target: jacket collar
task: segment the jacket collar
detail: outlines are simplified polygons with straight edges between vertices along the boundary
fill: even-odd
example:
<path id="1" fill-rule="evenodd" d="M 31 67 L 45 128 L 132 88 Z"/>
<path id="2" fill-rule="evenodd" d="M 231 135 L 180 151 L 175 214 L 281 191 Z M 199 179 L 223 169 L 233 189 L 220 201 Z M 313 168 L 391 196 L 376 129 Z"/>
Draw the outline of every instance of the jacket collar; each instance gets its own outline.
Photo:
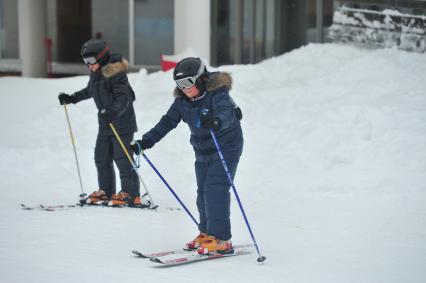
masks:
<path id="1" fill-rule="evenodd" d="M 102 67 L 102 73 L 104 77 L 109 78 L 110 78 L 120 73 L 124 73 L 128 71 L 129 67 L 129 64 L 127 60 L 123 58 L 122 57 L 120 61 L 111 62 L 106 65 Z"/>

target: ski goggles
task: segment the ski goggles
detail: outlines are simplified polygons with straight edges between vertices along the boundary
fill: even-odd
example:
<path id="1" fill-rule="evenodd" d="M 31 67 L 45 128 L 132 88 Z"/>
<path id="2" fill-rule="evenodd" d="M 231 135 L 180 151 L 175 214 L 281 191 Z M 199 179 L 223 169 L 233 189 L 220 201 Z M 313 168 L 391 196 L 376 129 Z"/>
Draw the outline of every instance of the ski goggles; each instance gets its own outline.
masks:
<path id="1" fill-rule="evenodd" d="M 83 62 L 87 65 L 92 65 L 97 63 L 97 58 L 95 57 L 85 57 L 87 58 L 82 58 Z"/>
<path id="2" fill-rule="evenodd" d="M 201 63 L 196 75 L 183 78 L 175 80 L 176 84 L 179 89 L 190 88 L 194 86 L 198 78 L 203 74 L 205 66 L 203 62 L 201 60 Z"/>
<path id="3" fill-rule="evenodd" d="M 105 54 L 105 53 L 109 51 L 109 47 L 105 47 L 97 56 L 84 57 L 82 58 L 83 62 L 87 65 L 93 65 L 97 63 L 99 59 L 103 57 Z"/>
<path id="4" fill-rule="evenodd" d="M 195 81 L 199 78 L 196 76 L 192 77 L 189 77 L 180 79 L 175 81 L 177 86 L 179 89 L 190 88 L 197 82 Z"/>

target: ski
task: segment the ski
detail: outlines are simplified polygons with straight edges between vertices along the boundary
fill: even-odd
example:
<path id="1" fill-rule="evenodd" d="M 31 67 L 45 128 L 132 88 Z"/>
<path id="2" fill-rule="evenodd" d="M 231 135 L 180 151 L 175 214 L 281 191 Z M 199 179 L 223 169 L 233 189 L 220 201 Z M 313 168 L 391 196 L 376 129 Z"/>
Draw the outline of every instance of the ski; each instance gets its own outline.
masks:
<path id="1" fill-rule="evenodd" d="M 148 253 L 144 253 L 137 250 L 133 250 L 132 253 L 137 256 L 143 258 L 156 258 L 165 256 L 170 255 L 189 254 L 193 253 L 195 251 L 193 250 L 186 250 L 182 248 L 183 249 L 164 251 L 160 252 Z M 242 244 L 240 245 L 235 245 L 233 246 L 234 250 L 238 249 L 249 248 L 253 246 L 250 244 Z"/>
<path id="2" fill-rule="evenodd" d="M 29 206 L 25 204 L 20 204 L 20 207 L 24 210 L 37 210 L 48 211 L 65 210 L 75 208 L 79 208 L 83 206 L 89 206 L 87 205 L 76 204 L 56 205 L 46 205 L 42 204 L 35 206 Z"/>
<path id="3" fill-rule="evenodd" d="M 180 208 L 168 207 L 153 208 L 146 206 L 129 206 L 125 205 L 117 206 L 110 206 L 106 203 L 81 204 L 79 203 L 74 204 L 56 205 L 51 205 L 41 204 L 33 206 L 26 205 L 21 203 L 20 206 L 23 210 L 29 210 L 52 211 L 56 211 L 74 209 L 74 208 L 93 207 L 126 208 L 139 209 L 158 210 L 156 209 L 176 210 L 180 210 Z"/>
<path id="4" fill-rule="evenodd" d="M 46 205 L 42 204 L 34 206 L 29 206 L 24 204 L 20 204 L 21 208 L 24 210 L 33 210 L 50 211 L 67 210 L 76 208 L 91 207 L 99 207 L 124 208 L 128 208 L 149 209 L 148 207 L 138 206 L 123 206 L 125 205 L 117 206 L 110 206 L 106 204 L 102 203 L 103 204 L 96 204 L 92 203 L 94 204 L 76 204 L 56 205 Z"/>
<path id="5" fill-rule="evenodd" d="M 149 260 L 162 266 L 172 266 L 196 262 L 227 257 L 243 255 L 249 254 L 253 252 L 253 250 L 247 247 L 239 247 L 235 246 L 232 253 L 220 253 L 216 252 L 203 255 L 198 254 L 196 251 L 187 252 L 183 254 L 173 254 L 165 255 L 157 257 L 150 257 Z"/>

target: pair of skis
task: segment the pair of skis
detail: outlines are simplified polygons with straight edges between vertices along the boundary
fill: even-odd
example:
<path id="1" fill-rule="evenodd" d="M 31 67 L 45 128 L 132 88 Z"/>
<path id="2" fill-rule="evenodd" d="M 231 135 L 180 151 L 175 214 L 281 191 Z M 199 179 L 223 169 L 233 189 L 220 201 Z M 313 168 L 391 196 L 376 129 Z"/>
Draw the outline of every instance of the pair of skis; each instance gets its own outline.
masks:
<path id="1" fill-rule="evenodd" d="M 118 207 L 120 208 L 125 207 L 132 208 L 149 209 L 154 210 L 158 208 L 158 206 L 152 206 L 150 201 L 146 204 L 132 206 L 128 205 L 109 205 L 107 201 L 100 201 L 91 203 L 87 202 L 86 194 L 81 194 L 80 197 L 79 203 L 74 204 L 56 205 L 46 205 L 42 204 L 35 206 L 29 206 L 25 204 L 19 204 L 23 210 L 40 210 L 47 211 L 66 210 L 74 208 L 89 207 Z M 166 208 L 169 210 L 181 210 L 178 208 Z M 147 193 L 146 193 L 140 197 L 143 198 L 147 196 Z"/>
<path id="2" fill-rule="evenodd" d="M 52 211 L 68 210 L 71 209 L 86 207 L 99 207 L 126 208 L 130 208 L 135 209 L 133 208 L 142 209 L 156 210 L 159 208 L 157 207 L 153 208 L 148 206 L 109 206 L 105 204 L 82 204 L 79 203 L 75 204 L 53 205 L 48 205 L 44 204 L 34 205 L 30 206 L 25 204 L 20 204 L 21 209 L 26 210 Z M 180 208 L 176 207 L 160 207 L 160 209 L 173 210 L 180 210 Z"/>
<path id="3" fill-rule="evenodd" d="M 149 205 L 136 206 L 120 205 L 114 206 L 110 206 L 105 202 L 100 202 L 98 203 L 89 203 L 91 204 L 85 203 L 70 204 L 60 205 L 46 205 L 42 204 L 34 206 L 29 206 L 25 204 L 20 204 L 20 207 L 24 210 L 36 210 L 49 211 L 66 210 L 75 208 L 88 207 L 117 207 L 122 208 L 124 207 L 129 208 L 150 209 L 151 209 Z"/>
<path id="4" fill-rule="evenodd" d="M 166 251 L 146 254 L 136 250 L 131 251 L 133 254 L 141 258 L 149 259 L 151 262 L 159 264 L 162 266 L 171 266 L 201 261 L 220 258 L 249 254 L 253 252 L 251 244 L 245 244 L 241 245 L 234 245 L 232 253 L 221 253 L 217 252 L 206 254 L 198 254 L 197 251 L 180 249 L 181 250 Z"/>

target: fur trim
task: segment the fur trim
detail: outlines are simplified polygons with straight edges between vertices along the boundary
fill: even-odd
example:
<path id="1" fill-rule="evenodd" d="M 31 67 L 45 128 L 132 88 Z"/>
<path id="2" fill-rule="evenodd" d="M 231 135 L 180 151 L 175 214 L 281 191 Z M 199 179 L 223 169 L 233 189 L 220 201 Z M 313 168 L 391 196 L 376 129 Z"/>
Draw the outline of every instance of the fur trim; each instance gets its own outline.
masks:
<path id="1" fill-rule="evenodd" d="M 123 58 L 121 61 L 110 63 L 102 67 L 102 73 L 106 78 L 110 78 L 113 76 L 118 74 L 119 73 L 127 72 L 129 68 L 129 64 L 127 60 Z"/>
<path id="2" fill-rule="evenodd" d="M 213 73 L 208 79 L 206 83 L 206 90 L 210 92 L 218 89 L 223 87 L 228 89 L 229 92 L 232 88 L 232 86 L 233 82 L 231 74 L 226 72 L 220 72 L 218 73 Z M 174 97 L 181 97 L 183 96 L 182 91 L 175 87 L 173 94 Z"/>
<path id="3" fill-rule="evenodd" d="M 224 87 L 228 89 L 229 92 L 232 88 L 232 85 L 233 81 L 230 73 L 225 72 L 221 72 L 219 73 L 213 74 L 208 80 L 206 84 L 206 88 L 208 92 Z"/>

